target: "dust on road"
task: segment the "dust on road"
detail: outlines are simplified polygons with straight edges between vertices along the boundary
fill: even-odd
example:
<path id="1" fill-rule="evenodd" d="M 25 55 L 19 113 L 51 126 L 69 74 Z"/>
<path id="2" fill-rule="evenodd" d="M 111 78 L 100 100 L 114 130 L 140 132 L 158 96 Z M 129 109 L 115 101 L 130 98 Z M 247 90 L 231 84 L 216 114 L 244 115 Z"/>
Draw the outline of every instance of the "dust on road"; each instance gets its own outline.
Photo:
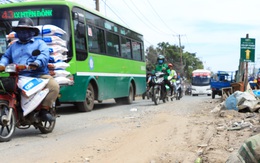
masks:
<path id="1" fill-rule="evenodd" d="M 222 163 L 226 161 L 232 152 L 237 150 L 242 145 L 244 140 L 253 135 L 258 134 L 250 127 L 239 130 L 226 130 L 234 122 L 239 122 L 243 120 L 247 120 L 244 113 L 240 113 L 236 111 L 226 111 L 220 115 L 217 113 L 211 113 L 212 109 L 221 102 L 220 99 L 199 100 L 192 102 L 184 98 L 179 101 L 170 102 L 163 104 L 159 104 L 155 110 L 143 113 L 135 114 L 139 116 L 126 117 L 123 119 L 109 119 L 103 120 L 103 123 L 117 124 L 120 127 L 112 133 L 105 133 L 92 144 L 88 144 L 88 148 L 82 154 L 82 151 L 75 151 L 85 162 L 98 163 L 166 163 L 170 162 L 179 163 L 190 163 L 195 161 L 198 157 L 202 159 L 204 163 Z M 259 118 L 257 114 L 250 119 L 257 127 L 259 124 Z M 142 112 L 143 107 L 135 108 L 137 112 Z"/>

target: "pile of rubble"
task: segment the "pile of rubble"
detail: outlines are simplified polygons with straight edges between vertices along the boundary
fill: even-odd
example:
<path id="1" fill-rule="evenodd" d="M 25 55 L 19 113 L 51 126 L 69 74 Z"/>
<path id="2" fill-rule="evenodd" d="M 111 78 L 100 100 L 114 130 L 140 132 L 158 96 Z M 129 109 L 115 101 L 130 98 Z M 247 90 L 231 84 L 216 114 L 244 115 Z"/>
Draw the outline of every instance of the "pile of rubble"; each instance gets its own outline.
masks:
<path id="1" fill-rule="evenodd" d="M 236 113 L 244 113 L 243 116 L 231 121 L 227 124 L 219 124 L 216 129 L 221 132 L 225 130 L 229 131 L 238 130 L 242 130 L 248 128 L 253 132 L 254 132 L 253 136 L 249 137 L 238 150 L 233 152 L 229 158 L 226 163 L 243 163 L 241 162 L 250 163 L 254 163 L 260 162 L 260 105 L 260 99 L 250 90 L 244 91 L 246 92 L 237 91 L 232 94 L 228 97 L 222 102 L 217 105 L 211 112 L 216 114 L 221 117 L 227 117 L 231 112 Z"/>

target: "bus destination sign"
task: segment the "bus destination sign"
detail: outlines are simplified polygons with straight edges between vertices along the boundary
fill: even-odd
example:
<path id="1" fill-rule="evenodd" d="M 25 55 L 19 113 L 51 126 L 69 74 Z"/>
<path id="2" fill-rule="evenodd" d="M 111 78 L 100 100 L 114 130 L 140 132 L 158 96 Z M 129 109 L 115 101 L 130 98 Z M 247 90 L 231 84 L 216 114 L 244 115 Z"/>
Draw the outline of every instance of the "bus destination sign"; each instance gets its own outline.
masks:
<path id="1" fill-rule="evenodd" d="M 210 76 L 210 73 L 208 72 L 194 72 L 192 73 L 193 77 L 199 76 L 200 77 L 206 77 Z"/>
<path id="2" fill-rule="evenodd" d="M 38 17 L 51 17 L 53 14 L 53 10 L 51 9 L 41 8 L 43 9 L 33 10 L 28 9 L 24 10 L 7 10 L 1 11 L 1 18 L 4 19 L 19 19 L 25 17 L 33 18 Z"/>

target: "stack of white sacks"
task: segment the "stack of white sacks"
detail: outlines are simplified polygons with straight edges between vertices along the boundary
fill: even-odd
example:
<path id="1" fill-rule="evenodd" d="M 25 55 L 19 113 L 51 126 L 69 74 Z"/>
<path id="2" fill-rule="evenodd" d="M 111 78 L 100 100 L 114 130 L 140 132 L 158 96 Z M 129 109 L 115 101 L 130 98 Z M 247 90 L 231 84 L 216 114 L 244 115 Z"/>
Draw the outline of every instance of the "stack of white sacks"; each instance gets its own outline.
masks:
<path id="1" fill-rule="evenodd" d="M 34 37 L 34 39 L 41 39 L 46 42 L 46 43 L 49 47 L 50 54 L 50 58 L 49 63 L 50 73 L 59 84 L 64 85 L 73 85 L 73 81 L 69 79 L 71 75 L 69 71 L 64 70 L 71 65 L 65 62 L 67 59 L 67 55 L 63 55 L 63 53 L 69 51 L 66 47 L 66 41 L 61 38 L 62 36 L 66 34 L 66 32 L 60 28 L 56 26 L 52 25 L 39 25 L 41 26 L 36 26 L 40 31 L 39 35 Z M 7 40 L 10 41 L 9 46 L 18 40 L 15 32 L 11 32 L 10 34 L 6 36 Z"/>

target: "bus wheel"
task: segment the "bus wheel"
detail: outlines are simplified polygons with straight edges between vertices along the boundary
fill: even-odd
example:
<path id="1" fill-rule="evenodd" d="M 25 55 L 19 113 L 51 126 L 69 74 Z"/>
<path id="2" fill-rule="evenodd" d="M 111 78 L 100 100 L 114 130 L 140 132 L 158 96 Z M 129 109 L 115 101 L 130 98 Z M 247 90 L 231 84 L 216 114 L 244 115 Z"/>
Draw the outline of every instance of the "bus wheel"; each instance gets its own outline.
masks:
<path id="1" fill-rule="evenodd" d="M 129 90 L 129 95 L 127 97 L 119 98 L 115 98 L 115 102 L 119 104 L 131 104 L 133 102 L 134 94 L 134 89 L 131 83 Z"/>
<path id="2" fill-rule="evenodd" d="M 88 86 L 86 94 L 86 100 L 83 102 L 77 102 L 76 105 L 79 110 L 79 111 L 84 112 L 88 112 L 92 110 L 94 106 L 94 100 L 95 94 L 94 89 L 91 83 Z"/>

